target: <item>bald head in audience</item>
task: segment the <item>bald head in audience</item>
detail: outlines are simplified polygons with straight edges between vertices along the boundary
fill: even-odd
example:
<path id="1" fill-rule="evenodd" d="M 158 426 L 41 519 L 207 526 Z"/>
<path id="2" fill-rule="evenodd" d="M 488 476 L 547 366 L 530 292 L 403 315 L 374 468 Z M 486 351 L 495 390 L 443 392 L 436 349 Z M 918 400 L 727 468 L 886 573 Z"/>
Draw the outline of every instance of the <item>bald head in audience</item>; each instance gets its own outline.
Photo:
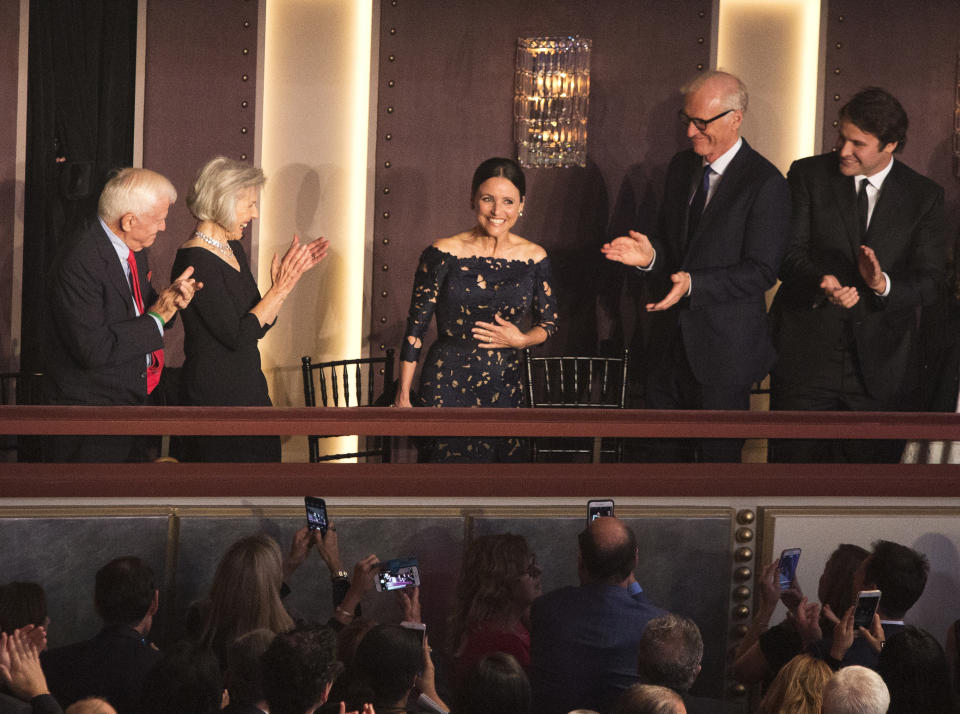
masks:
<path id="1" fill-rule="evenodd" d="M 605 582 L 617 585 L 624 585 L 630 578 L 637 565 L 638 553 L 636 538 L 632 530 L 616 517 L 601 517 L 594 520 L 579 536 L 579 573 L 581 584 L 596 582 Z"/>
<path id="2" fill-rule="evenodd" d="M 874 671 L 861 666 L 849 666 L 841 669 L 832 677 L 823 690 L 822 714 L 886 714 L 890 704 L 890 695 L 882 678 Z"/>
<path id="3" fill-rule="evenodd" d="M 86 699 L 80 700 L 71 705 L 65 710 L 65 714 L 117 714 L 117 712 L 106 700 L 99 698 L 92 697 Z"/>
<path id="4" fill-rule="evenodd" d="M 638 684 L 627 689 L 617 700 L 610 714 L 687 714 L 686 709 L 682 699 L 677 693 L 666 687 L 643 684 Z"/>

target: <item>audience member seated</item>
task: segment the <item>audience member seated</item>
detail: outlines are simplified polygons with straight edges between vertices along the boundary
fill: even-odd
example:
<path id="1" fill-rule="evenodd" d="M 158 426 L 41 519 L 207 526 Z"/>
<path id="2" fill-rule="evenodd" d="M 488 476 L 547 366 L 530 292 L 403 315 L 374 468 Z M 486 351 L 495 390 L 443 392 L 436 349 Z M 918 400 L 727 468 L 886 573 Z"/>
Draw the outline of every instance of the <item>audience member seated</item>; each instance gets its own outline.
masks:
<path id="1" fill-rule="evenodd" d="M 17 630 L 23 629 L 30 637 L 40 651 L 47 649 L 47 632 L 50 620 L 47 614 L 47 606 L 45 592 L 40 584 L 29 582 L 13 582 L 0 586 L 0 632 L 11 634 Z"/>
<path id="2" fill-rule="evenodd" d="M 823 690 L 827 682 L 831 679 L 833 672 L 825 662 L 807 655 L 799 655 L 791 660 L 780 670 L 767 691 L 757 710 L 757 714 L 819 714 L 821 709 Z"/>
<path id="3" fill-rule="evenodd" d="M 105 626 L 93 639 L 54 649 L 43 654 L 42 660 L 51 691 L 63 707 L 82 699 L 93 696 L 105 698 L 122 714 L 138 712 L 137 706 L 145 677 L 161 656 L 148 638 L 160 602 L 152 569 L 136 556 L 126 556 L 111 561 L 98 571 L 95 578 L 94 603 L 97 612 Z"/>
<path id="4" fill-rule="evenodd" d="M 700 672 L 704 648 L 702 637 L 698 626 L 690 619 L 672 614 L 667 614 L 649 621 L 639 642 L 637 658 L 638 674 L 641 683 L 667 687 L 681 695 L 688 714 L 716 714 L 729 711 L 741 711 L 735 704 L 728 704 L 713 698 L 693 696 L 689 692 Z"/>
<path id="5" fill-rule="evenodd" d="M 619 696 L 610 714 L 687 714 L 686 709 L 682 699 L 676 692 L 669 688 L 655 685 L 641 684 L 635 684 L 625 691 Z"/>
<path id="6" fill-rule="evenodd" d="M 526 673 L 519 663 L 512 655 L 502 652 L 493 652 L 482 657 L 466 675 L 457 691 L 452 714 L 532 714 L 530 685 Z"/>
<path id="7" fill-rule="evenodd" d="M 71 705 L 65 710 L 65 714 L 117 714 L 116 710 L 104 699 L 95 697 L 91 697 L 78 701 Z"/>
<path id="8" fill-rule="evenodd" d="M 20 630 L 10 634 L 4 633 L 0 634 L 0 680 L 9 694 L 0 692 L 0 714 L 61 714 L 61 709 L 55 698 L 51 695 L 40 663 L 38 648 L 27 631 Z"/>
<path id="9" fill-rule="evenodd" d="M 855 573 L 851 595 L 854 599 L 858 591 L 880 589 L 882 593 L 877 611 L 880 628 L 876 635 L 880 642 L 904 629 L 903 617 L 923 593 L 930 566 L 925 556 L 905 546 L 888 541 L 876 541 L 870 555 Z M 833 637 L 823 637 L 818 621 L 819 609 L 816 604 L 809 606 L 805 604 L 798 608 L 797 623 L 801 638 L 805 644 L 810 644 L 810 652 L 836 669 L 842 666 L 861 665 L 876 669 L 879 648 L 875 649 L 869 641 L 869 632 L 862 627 L 849 643 L 840 641 L 835 630 Z M 823 611 L 839 625 L 841 619 L 827 606 Z M 851 629 L 854 604 L 842 615 L 849 620 Z M 844 641 L 850 633 L 846 631 Z"/>
<path id="10" fill-rule="evenodd" d="M 562 588 L 535 599 L 531 609 L 531 683 L 535 711 L 541 714 L 565 714 L 572 709 L 583 708 L 607 712 L 621 692 L 637 682 L 637 647 L 647 623 L 665 612 L 647 601 L 634 576 L 638 560 L 637 542 L 633 531 L 616 517 L 596 518 L 579 536 L 579 586 Z"/>
<path id="11" fill-rule="evenodd" d="M 795 626 L 796 609 L 804 597 L 795 580 L 787 590 L 780 591 L 778 575 L 778 562 L 774 561 L 763 570 L 756 589 L 758 598 L 756 615 L 746 635 L 739 645 L 733 671 L 737 680 L 748 685 L 762 681 L 768 685 L 784 665 L 803 651 L 803 644 Z M 818 600 L 835 613 L 845 613 L 854 600 L 853 579 L 858 568 L 869 555 L 869 551 L 856 545 L 842 544 L 831 554 L 818 581 Z M 782 623 L 766 629 L 780 599 L 788 607 L 788 616 Z M 833 622 L 821 613 L 820 620 L 821 632 L 828 636 L 832 633 Z"/>
<path id="12" fill-rule="evenodd" d="M 433 711 L 433 709 L 418 705 L 407 706 L 415 688 L 446 712 L 446 706 L 437 694 L 435 680 L 435 673 L 428 643 L 422 631 L 391 624 L 381 624 L 371 629 L 363 638 L 358 646 L 352 662 L 344 676 L 346 705 L 348 709 L 360 709 L 365 703 L 372 703 L 376 710 L 383 712 Z"/>
<path id="13" fill-rule="evenodd" d="M 277 635 L 261 658 L 264 690 L 271 714 L 311 714 L 325 703 L 332 684 L 343 668 L 336 658 L 336 636 L 331 628 L 321 625 L 302 625 L 291 631 Z M 373 708 L 366 704 L 362 708 L 363 714 L 374 714 Z M 337 708 L 341 714 L 344 710 L 342 705 Z"/>
<path id="14" fill-rule="evenodd" d="M 451 639 L 455 662 L 455 680 L 459 683 L 484 655 L 494 652 L 503 652 L 512 655 L 526 671 L 530 668 L 529 612 L 531 604 L 542 592 L 540 581 L 541 571 L 523 536 L 508 534 L 481 536 L 470 543 L 464 555 L 457 585 L 455 610 L 451 620 Z"/>
<path id="15" fill-rule="evenodd" d="M 144 679 L 142 695 L 137 711 L 141 714 L 213 714 L 219 711 L 226 702 L 220 669 L 216 658 L 211 651 L 190 640 L 182 640 L 166 650 L 160 660 Z"/>
<path id="16" fill-rule="evenodd" d="M 890 696 L 882 678 L 874 671 L 864 667 L 856 665 L 842 668 L 828 681 L 823 691 L 822 714 L 887 714 L 890 703 Z"/>
<path id="17" fill-rule="evenodd" d="M 905 626 L 902 631 L 889 637 L 879 654 L 877 670 L 887 686 L 890 696 L 889 714 L 911 714 L 918 711 L 927 714 L 953 714 L 957 711 L 955 699 L 951 690 L 947 661 L 944 651 L 935 638 L 925 630 L 911 626 Z"/>
<path id="18" fill-rule="evenodd" d="M 226 686 L 229 696 L 230 705 L 224 710 L 224 714 L 260 714 L 268 710 L 263 685 L 261 658 L 275 637 L 275 633 L 267 629 L 257 629 L 243 635 L 232 643 L 227 652 L 227 665 Z"/>

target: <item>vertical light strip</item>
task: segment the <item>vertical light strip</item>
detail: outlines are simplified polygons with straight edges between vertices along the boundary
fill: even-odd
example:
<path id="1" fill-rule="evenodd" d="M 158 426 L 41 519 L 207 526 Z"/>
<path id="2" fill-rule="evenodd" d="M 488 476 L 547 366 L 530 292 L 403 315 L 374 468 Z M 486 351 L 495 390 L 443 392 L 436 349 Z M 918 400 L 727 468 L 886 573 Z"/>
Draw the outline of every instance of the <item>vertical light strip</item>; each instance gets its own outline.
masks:
<path id="1" fill-rule="evenodd" d="M 10 288 L 10 336 L 9 354 L 17 362 L 8 366 L 12 369 L 19 369 L 19 360 L 21 352 L 23 264 L 26 155 L 29 37 L 30 0 L 20 0 L 18 50 L 18 92 L 16 120 L 16 143 L 12 259 L 12 284 Z"/>
<path id="2" fill-rule="evenodd" d="M 138 0 L 135 72 L 135 88 L 132 166 L 142 167 L 143 155 L 143 138 L 146 56 L 147 6 L 148 0 Z"/>
<path id="3" fill-rule="evenodd" d="M 819 98 L 818 86 L 821 72 L 820 49 L 820 0 L 719 0 L 719 17 L 717 47 L 717 65 L 740 76 L 750 90 L 750 106 L 745 120 L 744 133 L 750 143 L 785 172 L 793 160 L 816 152 Z"/>
<path id="4" fill-rule="evenodd" d="M 269 179 L 261 198 L 261 216 L 257 247 L 260 290 L 269 288 L 271 256 L 284 253 L 295 232 L 305 241 L 324 234 L 331 242 L 327 259 L 302 279 L 285 303 L 277 323 L 260 344 L 263 366 L 275 406 L 303 406 L 303 394 L 299 368 L 301 355 L 311 355 L 314 361 L 358 357 L 363 349 L 364 293 L 367 281 L 363 255 L 372 241 L 368 206 L 372 204 L 372 171 L 369 164 L 370 146 L 371 66 L 374 0 L 267 0 L 263 5 L 263 64 L 261 80 L 260 163 Z M 306 439 L 296 438 L 285 444 L 285 461 L 306 460 Z M 351 452 L 355 439 L 343 439 L 331 447 Z"/>

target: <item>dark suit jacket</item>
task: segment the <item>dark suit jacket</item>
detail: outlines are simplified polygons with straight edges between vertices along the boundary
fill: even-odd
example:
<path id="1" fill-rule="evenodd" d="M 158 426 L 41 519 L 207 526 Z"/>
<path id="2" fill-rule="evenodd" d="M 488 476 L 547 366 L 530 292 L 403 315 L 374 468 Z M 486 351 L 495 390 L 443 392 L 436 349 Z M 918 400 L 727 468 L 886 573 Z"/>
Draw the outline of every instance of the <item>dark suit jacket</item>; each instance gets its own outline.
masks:
<path id="1" fill-rule="evenodd" d="M 675 155 L 668 169 L 658 231 L 652 240 L 657 256 L 652 273 L 661 280 L 663 296 L 670 289 L 669 275 L 680 270 L 690 273 L 692 282 L 691 296 L 665 312 L 654 314 L 653 343 L 666 344 L 672 332 L 681 330 L 688 360 L 698 383 L 720 386 L 748 385 L 765 377 L 775 358 L 766 311 L 764 292 L 774 285 L 788 237 L 790 202 L 788 187 L 781 173 L 745 141 L 726 169 L 715 192 L 704 211 L 695 233 L 687 240 L 688 203 L 701 173 L 702 158 L 690 149 Z"/>
<path id="2" fill-rule="evenodd" d="M 943 188 L 896 160 L 878 197 L 864 242 L 874 250 L 882 268 L 891 278 L 890 294 L 882 299 L 866 286 L 856 266 L 860 242 L 857 218 L 854 178 L 839 173 L 836 155 L 831 153 L 802 159 L 793 163 L 788 175 L 793 198 L 791 241 L 780 272 L 782 283 L 774 307 L 780 357 L 773 373 L 779 378 L 802 385 L 823 376 L 823 352 L 841 345 L 848 330 L 852 330 L 853 344 L 869 395 L 894 405 L 895 398 L 913 385 L 905 379 L 915 341 L 918 307 L 933 303 L 939 295 L 945 259 L 944 244 Z M 855 285 L 861 298 L 850 310 L 826 302 L 819 285 L 824 275 L 835 275 L 842 285 Z"/>
<path id="3" fill-rule="evenodd" d="M 46 326 L 46 372 L 48 376 L 48 400 L 61 404 L 116 405 L 140 405 L 146 401 L 146 354 L 163 347 L 163 339 L 154 319 L 148 315 L 136 316 L 130 287 L 116 253 L 98 220 L 94 221 L 68 240 L 55 262 L 48 284 L 50 316 Z M 148 266 L 145 250 L 136 254 L 139 279 L 145 307 L 156 301 L 157 295 L 148 281 Z"/>
<path id="4" fill-rule="evenodd" d="M 94 696 L 105 698 L 122 714 L 136 713 L 144 679 L 162 655 L 142 638 L 138 632 L 127 626 L 108 625 L 93 639 L 50 650 L 42 654 L 41 661 L 51 692 L 64 707 L 85 697 Z"/>
<path id="5" fill-rule="evenodd" d="M 34 698 L 29 702 L 25 702 L 10 695 L 4 693 L 0 693 L 0 714 L 62 714 L 62 710 L 55 699 L 50 695 L 40 695 Z"/>
<path id="6" fill-rule="evenodd" d="M 539 714 L 565 714 L 576 707 L 606 712 L 621 692 L 637 682 L 637 646 L 648 621 L 666 613 L 645 600 L 642 593 L 633 596 L 624 588 L 600 583 L 559 589 L 534 600 L 531 611 L 531 684 L 535 711 Z"/>

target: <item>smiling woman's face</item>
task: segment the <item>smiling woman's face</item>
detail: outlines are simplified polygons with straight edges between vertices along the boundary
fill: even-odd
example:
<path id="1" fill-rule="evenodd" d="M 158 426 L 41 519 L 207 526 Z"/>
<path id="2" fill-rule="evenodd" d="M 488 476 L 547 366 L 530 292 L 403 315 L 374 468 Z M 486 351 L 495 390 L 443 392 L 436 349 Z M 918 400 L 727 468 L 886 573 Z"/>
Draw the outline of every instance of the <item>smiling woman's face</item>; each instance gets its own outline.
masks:
<path id="1" fill-rule="evenodd" d="M 473 198 L 473 207 L 476 213 L 478 225 L 483 232 L 492 237 L 499 237 L 507 235 L 515 224 L 523 207 L 523 202 L 516 186 L 509 180 L 500 176 L 495 176 L 483 182 L 478 188 Z"/>

